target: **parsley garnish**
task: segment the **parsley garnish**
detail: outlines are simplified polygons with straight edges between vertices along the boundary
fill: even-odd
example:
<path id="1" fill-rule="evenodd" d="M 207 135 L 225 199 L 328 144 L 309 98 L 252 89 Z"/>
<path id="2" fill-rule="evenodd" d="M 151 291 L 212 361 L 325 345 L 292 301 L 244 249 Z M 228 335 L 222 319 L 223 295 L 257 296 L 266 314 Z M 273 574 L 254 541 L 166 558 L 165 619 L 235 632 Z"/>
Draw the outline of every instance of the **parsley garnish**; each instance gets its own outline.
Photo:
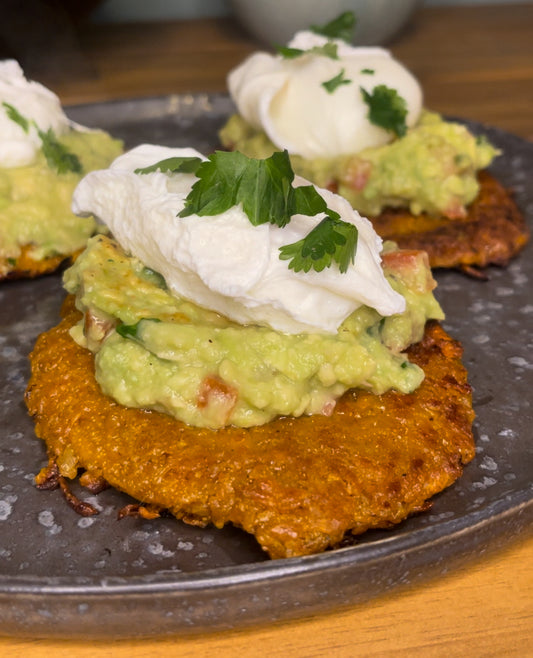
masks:
<path id="1" fill-rule="evenodd" d="M 276 152 L 268 158 L 261 160 L 249 158 L 241 153 L 217 151 L 199 165 L 196 171 L 197 179 L 185 201 L 185 206 L 178 216 L 187 217 L 191 215 L 208 216 L 221 214 L 239 203 L 253 226 L 271 222 L 281 228 L 289 223 L 293 215 L 298 214 L 310 216 L 326 213 L 327 217 L 301 241 L 280 248 L 280 259 L 291 260 L 289 267 L 295 271 L 308 271 L 312 268 L 319 272 L 336 262 L 341 272 L 345 272 L 354 258 L 357 245 L 357 227 L 340 219 L 338 213 L 329 209 L 325 200 L 312 185 L 293 187 L 294 174 L 287 151 Z"/>
<path id="2" fill-rule="evenodd" d="M 330 58 L 335 60 L 339 59 L 338 54 L 338 47 L 335 43 L 328 41 L 324 45 L 320 46 L 316 46 L 304 52 L 306 53 L 313 54 Z"/>
<path id="3" fill-rule="evenodd" d="M 158 170 L 163 173 L 167 172 L 174 173 L 195 173 L 202 162 L 202 159 L 197 157 L 172 157 L 160 161 L 153 165 L 147 167 L 135 169 L 133 173 L 140 174 L 145 174 L 152 173 Z"/>
<path id="4" fill-rule="evenodd" d="M 227 152 L 217 151 L 199 166 L 196 172 L 197 179 L 186 199 L 184 208 L 179 214 L 180 218 L 194 214 L 208 216 L 222 213 L 242 202 L 243 209 L 250 221 L 255 226 L 269 222 L 282 227 L 288 223 L 293 213 L 295 191 L 292 184 L 294 177 L 287 152 L 276 152 L 270 157 L 263 160 L 249 158 L 239 152 Z"/>
<path id="5" fill-rule="evenodd" d="M 127 325 L 123 323 L 116 326 L 116 332 L 124 338 L 137 339 L 139 338 L 138 334 L 139 326 L 144 320 L 155 322 L 161 322 L 161 320 L 157 318 L 142 318 L 136 323 L 131 325 Z"/>
<path id="6" fill-rule="evenodd" d="M 66 149 L 57 139 L 51 129 L 45 132 L 37 128 L 37 131 L 42 143 L 43 152 L 50 167 L 55 168 L 59 174 L 70 171 L 76 173 L 82 173 L 82 166 L 77 156 Z"/>
<path id="7" fill-rule="evenodd" d="M 332 94 L 338 87 L 344 85 L 349 84 L 353 81 L 344 77 L 345 73 L 344 67 L 338 74 L 329 80 L 321 83 L 328 93 Z"/>
<path id="8" fill-rule="evenodd" d="M 364 100 L 369 107 L 368 117 L 371 123 L 395 134 L 399 137 L 405 136 L 407 129 L 406 121 L 407 111 L 407 104 L 403 97 L 400 96 L 397 91 L 382 84 L 375 87 L 371 93 L 367 92 L 364 88 L 360 88 Z"/>
<path id="9" fill-rule="evenodd" d="M 299 57 L 303 55 L 306 51 L 301 49 L 284 46 L 275 46 L 276 51 L 285 59 L 294 59 Z"/>
<path id="10" fill-rule="evenodd" d="M 140 321 L 132 325 L 120 324 L 116 326 L 116 332 L 124 338 L 137 338 L 137 333 Z"/>
<path id="11" fill-rule="evenodd" d="M 22 116 L 16 108 L 10 104 L 4 101 L 2 104 L 6 111 L 8 118 L 15 122 L 22 128 L 25 133 L 29 133 L 29 122 L 26 118 Z"/>
<path id="12" fill-rule="evenodd" d="M 318 272 L 331 265 L 333 260 L 337 263 L 341 273 L 345 273 L 354 261 L 358 238 L 357 228 L 352 224 L 340 220 L 336 213 L 328 213 L 328 217 L 324 219 L 303 239 L 280 248 L 280 259 L 285 260 L 291 259 L 288 267 L 296 272 L 301 271 L 308 272 L 311 268 Z"/>
<path id="13" fill-rule="evenodd" d="M 359 72 L 362 74 L 370 75 L 374 75 L 376 70 L 368 68 L 364 68 Z"/>
<path id="14" fill-rule="evenodd" d="M 346 11 L 333 20 L 322 26 L 311 26 L 310 30 L 315 33 L 330 38 L 336 38 L 347 42 L 351 42 L 353 36 L 354 28 L 356 24 L 356 19 L 355 14 L 351 11 Z"/>
<path id="15" fill-rule="evenodd" d="M 33 120 L 32 123 L 35 127 L 42 144 L 42 149 L 49 166 L 56 169 L 58 173 L 65 173 L 69 171 L 76 173 L 82 173 L 82 166 L 77 156 L 66 149 L 57 139 L 52 129 L 48 129 L 46 132 L 41 130 Z M 17 109 L 8 103 L 4 102 L 2 104 L 6 110 L 7 117 L 16 123 L 28 134 L 30 126 L 30 121 L 23 116 Z"/>
<path id="16" fill-rule="evenodd" d="M 302 49 L 280 46 L 276 47 L 277 52 L 286 59 L 294 59 L 303 55 L 312 54 L 320 56 L 324 56 L 335 60 L 339 59 L 337 49 L 338 51 L 337 44 L 329 41 L 321 46 L 315 46 L 307 50 L 302 50 Z"/>

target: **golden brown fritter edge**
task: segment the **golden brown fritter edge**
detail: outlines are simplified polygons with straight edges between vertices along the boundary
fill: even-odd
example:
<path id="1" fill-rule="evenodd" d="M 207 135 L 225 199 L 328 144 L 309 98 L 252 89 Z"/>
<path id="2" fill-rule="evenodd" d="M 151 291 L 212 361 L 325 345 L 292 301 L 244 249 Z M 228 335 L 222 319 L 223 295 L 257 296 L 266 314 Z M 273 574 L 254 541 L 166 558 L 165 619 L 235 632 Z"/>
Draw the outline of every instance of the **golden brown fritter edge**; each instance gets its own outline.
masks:
<path id="1" fill-rule="evenodd" d="M 473 458 L 475 450 L 471 426 L 474 416 L 466 372 L 460 361 L 463 348 L 446 334 L 437 322 L 428 323 L 423 341 L 409 349 L 410 359 L 425 369 L 426 377 L 419 389 L 411 395 L 389 392 L 379 397 L 362 391 L 350 391 L 340 399 L 332 417 L 312 416 L 279 419 L 262 426 L 246 429 L 230 427 L 215 431 L 187 426 L 165 414 L 123 407 L 102 394 L 94 377 L 93 355 L 73 342 L 68 331 L 80 315 L 70 307 L 61 323 L 39 337 L 31 356 L 32 374 L 26 394 L 26 405 L 34 419 L 37 436 L 45 440 L 50 458 L 71 478 L 83 466 L 89 481 L 105 481 L 148 505 L 167 510 L 185 522 L 201 526 L 212 523 L 219 528 L 229 522 L 252 534 L 273 559 L 316 553 L 339 544 L 347 532 L 358 534 L 370 528 L 388 528 L 414 513 L 427 509 L 427 500 L 453 483 L 462 473 L 463 465 Z"/>
<path id="2" fill-rule="evenodd" d="M 0 258 L 0 281 L 5 280 L 36 278 L 43 275 L 52 273 L 59 269 L 63 264 L 72 263 L 80 252 L 78 249 L 74 254 L 57 255 L 38 260 L 31 257 L 30 253 L 31 245 L 26 245 L 21 247 L 21 254 L 16 258 Z"/>
<path id="3" fill-rule="evenodd" d="M 33 259 L 29 254 L 29 247 L 22 247 L 20 255 L 16 258 L 0 258 L 0 280 L 28 278 L 35 278 L 42 275 L 50 273 L 58 269 L 63 261 L 65 260 L 65 256 L 56 256 L 40 260 Z"/>
<path id="4" fill-rule="evenodd" d="M 490 265 L 505 266 L 525 245 L 529 238 L 529 231 L 524 217 L 510 193 L 486 170 L 479 174 L 480 190 L 477 198 L 468 208 L 467 216 L 462 219 L 435 218 L 425 214 L 414 216 L 406 209 L 387 209 L 378 216 L 371 219 L 376 231 L 383 239 L 395 241 L 402 249 L 421 249 L 428 252 L 431 268 L 457 268 L 472 276 L 483 277 L 481 270 Z"/>

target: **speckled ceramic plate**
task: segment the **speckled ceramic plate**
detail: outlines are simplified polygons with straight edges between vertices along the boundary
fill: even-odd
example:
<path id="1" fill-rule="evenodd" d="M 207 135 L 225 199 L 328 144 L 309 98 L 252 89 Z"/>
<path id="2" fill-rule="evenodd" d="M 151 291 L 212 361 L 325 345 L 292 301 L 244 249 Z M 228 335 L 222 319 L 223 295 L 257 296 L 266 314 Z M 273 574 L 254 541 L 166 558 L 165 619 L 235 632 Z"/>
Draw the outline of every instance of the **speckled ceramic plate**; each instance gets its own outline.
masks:
<path id="1" fill-rule="evenodd" d="M 455 485 L 436 497 L 432 511 L 410 519 L 391 531 L 369 532 L 350 546 L 315 556 L 269 562 L 249 535 L 230 527 L 222 530 L 192 528 L 172 519 L 147 521 L 130 518 L 118 522 L 115 515 L 127 498 L 111 489 L 89 499 L 102 512 L 97 517 L 81 518 L 68 507 L 59 492 L 38 492 L 32 478 L 46 462 L 44 445 L 36 439 L 22 401 L 29 372 L 27 357 L 38 334 L 56 324 L 63 295 L 59 274 L 31 281 L 2 283 L 0 293 L 0 633 L 55 637 L 127 637 L 213 631 L 306 616 L 360 602 L 405 584 L 444 573 L 466 559 L 481 559 L 484 552 L 499 546 L 530 527 L 533 516 L 531 476 L 533 472 L 531 391 L 533 383 L 533 244 L 505 269 L 491 268 L 489 282 L 474 281 L 454 272 L 438 273 L 438 296 L 447 313 L 446 329 L 463 343 L 475 399 L 477 456 Z M 217 147 L 217 132 L 232 108 L 227 96 L 196 95 L 125 101 L 71 108 L 70 116 L 81 123 L 105 128 L 131 146 L 143 142 L 195 147 L 206 153 Z M 504 152 L 493 168 L 495 175 L 516 191 L 517 200 L 531 221 L 533 217 L 533 144 L 498 130 L 470 123 L 473 131 L 485 133 Z"/>

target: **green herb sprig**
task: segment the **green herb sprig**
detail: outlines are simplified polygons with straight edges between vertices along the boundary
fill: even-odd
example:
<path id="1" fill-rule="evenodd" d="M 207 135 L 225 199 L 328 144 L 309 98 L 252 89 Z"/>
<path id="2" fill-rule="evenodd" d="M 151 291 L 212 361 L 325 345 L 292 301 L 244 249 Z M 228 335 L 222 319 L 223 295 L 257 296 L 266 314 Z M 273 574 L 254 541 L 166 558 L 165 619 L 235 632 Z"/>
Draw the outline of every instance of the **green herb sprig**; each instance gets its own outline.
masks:
<path id="1" fill-rule="evenodd" d="M 192 187 L 185 201 L 185 207 L 177 216 L 184 218 L 192 215 L 211 216 L 223 213 L 239 203 L 253 226 L 270 223 L 282 228 L 289 223 L 293 215 L 300 214 L 312 217 L 323 213 L 328 216 L 300 241 L 280 248 L 280 260 L 290 260 L 289 269 L 308 272 L 311 268 L 319 272 L 336 262 L 341 272 L 346 272 L 355 257 L 358 234 L 356 226 L 340 219 L 339 215 L 328 207 L 324 199 L 312 185 L 293 187 L 294 175 L 287 151 L 277 152 L 265 159 L 252 159 L 238 152 L 217 151 L 198 164 L 198 158 L 183 158 L 179 165 L 194 173 L 198 179 Z M 139 175 L 167 167 L 168 161 L 162 161 L 152 166 L 135 170 Z"/>
<path id="2" fill-rule="evenodd" d="M 318 272 L 331 265 L 333 261 L 337 263 L 341 273 L 345 273 L 354 261 L 358 238 L 358 232 L 355 226 L 339 219 L 338 216 L 330 215 L 322 220 L 306 237 L 296 242 L 280 247 L 280 260 L 290 260 L 289 267 L 296 272 L 301 271 L 308 272 L 312 269 Z"/>
<path id="3" fill-rule="evenodd" d="M 195 173 L 202 162 L 202 159 L 197 157 L 172 157 L 160 161 L 153 165 L 147 167 L 135 169 L 133 173 L 140 174 L 144 174 L 153 173 L 160 170 L 163 173 Z"/>
<path id="4" fill-rule="evenodd" d="M 312 25 L 309 29 L 313 32 L 331 39 L 339 39 L 349 43 L 351 42 L 356 24 L 356 17 L 353 11 L 346 11 L 331 21 L 321 26 Z"/>
<path id="5" fill-rule="evenodd" d="M 2 105 L 5 109 L 7 115 L 9 119 L 18 124 L 23 130 L 26 134 L 30 132 L 29 131 L 30 124 L 28 120 L 20 114 L 18 110 L 12 105 L 4 101 L 3 100 Z"/>
<path id="6" fill-rule="evenodd" d="M 83 170 L 81 163 L 78 157 L 63 146 L 57 139 L 54 133 L 51 129 L 45 132 L 37 128 L 38 134 L 41 140 L 43 152 L 50 167 L 55 169 L 60 174 L 71 172 L 80 174 Z"/>
<path id="7" fill-rule="evenodd" d="M 368 92 L 362 87 L 360 88 L 364 101 L 369 106 L 368 118 L 371 123 L 393 133 L 399 137 L 403 137 L 407 131 L 406 116 L 407 118 L 407 105 L 405 99 L 399 95 L 397 91 L 382 84 L 375 87 L 372 92 Z"/>
<path id="8" fill-rule="evenodd" d="M 116 325 L 116 331 L 121 337 L 126 338 L 134 339 L 139 339 L 139 334 L 140 324 L 145 321 L 149 321 L 157 323 L 162 321 L 158 318 L 142 318 L 135 323 L 136 324 L 128 325 L 123 323 Z"/>
<path id="9" fill-rule="evenodd" d="M 332 94 L 341 86 L 351 84 L 353 80 L 345 78 L 345 69 L 343 68 L 338 74 L 329 80 L 321 83 L 328 93 Z"/>
<path id="10" fill-rule="evenodd" d="M 196 172 L 197 179 L 186 199 L 184 208 L 179 214 L 180 218 L 192 215 L 207 216 L 223 213 L 235 205 L 242 203 L 243 209 L 251 223 L 255 226 L 270 222 L 282 227 L 290 220 L 295 190 L 291 186 L 294 176 L 287 153 L 277 152 L 267 159 L 262 160 L 249 158 L 239 152 L 227 152 L 217 151 L 199 166 Z"/>
<path id="11" fill-rule="evenodd" d="M 322 46 L 316 46 L 307 50 L 282 46 L 275 46 L 276 51 L 286 59 L 293 59 L 301 56 L 305 54 L 312 54 L 325 56 L 334 59 L 339 59 L 337 49 L 337 45 L 330 40 L 335 39 L 341 40 L 350 43 L 352 39 L 356 23 L 356 18 L 354 12 L 348 11 L 341 14 L 336 18 L 322 26 L 312 25 L 309 29 L 314 33 L 325 37 L 329 40 Z"/>
<path id="12" fill-rule="evenodd" d="M 31 122 L 26 118 L 13 106 L 6 102 L 1 102 L 4 108 L 8 117 L 22 128 L 24 132 L 28 134 L 31 125 L 35 126 L 42 145 L 42 149 L 49 166 L 61 174 L 67 172 L 82 173 L 83 169 L 79 158 L 74 154 L 70 152 L 60 143 L 52 130 L 42 131 L 34 121 Z"/>
<path id="13" fill-rule="evenodd" d="M 329 41 L 321 46 L 315 46 L 307 50 L 296 48 L 281 46 L 276 46 L 276 52 L 286 59 L 295 59 L 304 55 L 309 55 L 307 54 L 322 56 L 335 60 L 339 60 L 337 44 Z"/>

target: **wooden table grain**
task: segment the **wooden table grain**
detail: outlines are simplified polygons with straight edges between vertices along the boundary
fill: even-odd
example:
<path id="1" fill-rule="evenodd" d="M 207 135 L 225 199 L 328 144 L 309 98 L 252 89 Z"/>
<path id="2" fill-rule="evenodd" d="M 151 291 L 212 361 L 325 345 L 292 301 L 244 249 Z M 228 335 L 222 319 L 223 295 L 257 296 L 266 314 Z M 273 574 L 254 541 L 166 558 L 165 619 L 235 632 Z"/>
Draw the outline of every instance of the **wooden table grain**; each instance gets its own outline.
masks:
<path id="1" fill-rule="evenodd" d="M 528 531 L 509 539 L 505 547 L 477 555 L 446 576 L 422 582 L 343 611 L 285 623 L 223 633 L 130 641 L 98 641 L 0 638 L 0 655 L 7 658 L 57 656 L 131 658 L 173 656 L 188 658 L 208 656 L 335 657 L 370 656 L 533 656 L 533 537 Z M 507 130 L 529 140 L 533 139 L 533 4 L 435 8 L 421 9 L 409 27 L 388 46 L 418 76 L 424 87 L 426 106 L 452 116 L 472 119 Z M 58 93 L 64 105 L 131 97 L 135 98 L 181 92 L 224 91 L 226 73 L 259 46 L 231 19 L 206 20 L 158 23 L 143 25 L 95 25 L 84 28 L 79 40 L 75 66 L 43 71 L 40 80 Z"/>
<path id="2" fill-rule="evenodd" d="M 409 26 L 387 47 L 418 76 L 424 90 L 426 106 L 448 115 L 484 122 L 533 140 L 533 4 L 499 6 L 427 8 L 420 11 Z M 71 58 L 86 67 L 79 72 L 74 66 L 45 71 L 39 80 L 57 92 L 65 104 L 183 92 L 226 91 L 226 74 L 247 55 L 260 47 L 231 19 L 208 20 L 159 23 L 150 24 L 98 25 L 85 30 L 80 37 L 78 58 Z"/>

